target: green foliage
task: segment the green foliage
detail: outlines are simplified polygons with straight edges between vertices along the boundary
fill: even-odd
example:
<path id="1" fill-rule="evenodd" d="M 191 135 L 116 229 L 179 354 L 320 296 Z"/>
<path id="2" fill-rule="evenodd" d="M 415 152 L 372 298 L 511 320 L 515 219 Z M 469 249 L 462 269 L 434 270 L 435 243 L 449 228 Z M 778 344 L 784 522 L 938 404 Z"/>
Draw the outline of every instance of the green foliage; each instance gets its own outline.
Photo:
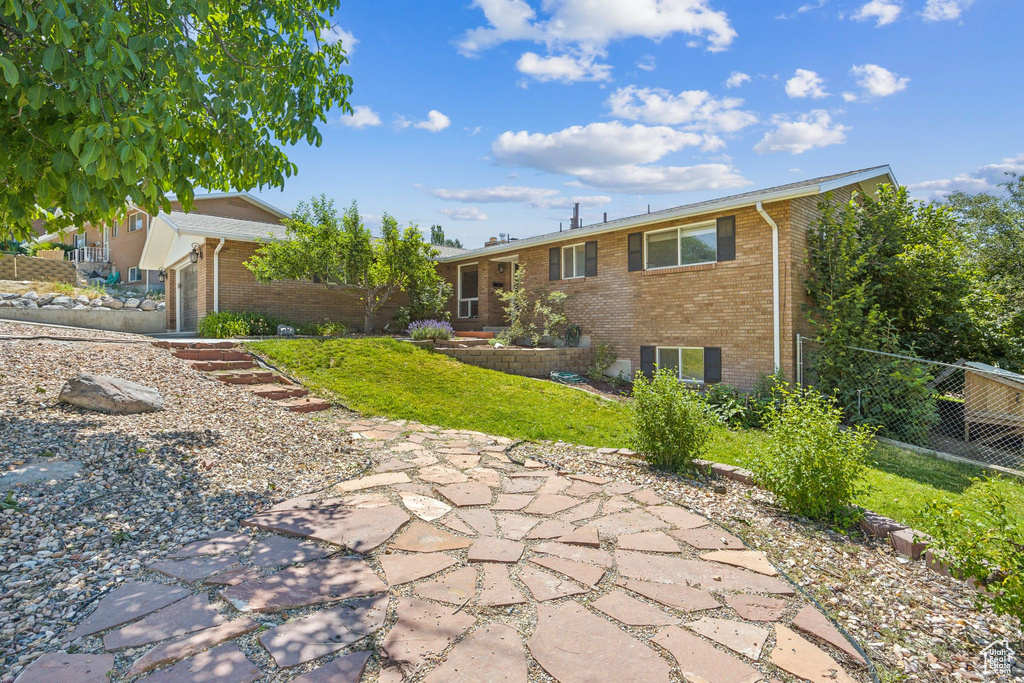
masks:
<path id="1" fill-rule="evenodd" d="M 430 243 L 435 246 L 444 246 L 458 248 L 462 248 L 463 246 L 460 240 L 456 239 L 446 238 L 442 226 L 436 224 L 431 226 L 431 236 Z"/>
<path id="2" fill-rule="evenodd" d="M 410 323 L 422 320 L 448 320 L 452 314 L 447 310 L 448 301 L 452 298 L 454 289 L 453 285 L 439 278 L 429 278 L 430 282 L 422 283 L 413 277 L 407 286 L 407 297 L 410 303 L 397 308 L 393 319 L 400 329 L 407 329 Z"/>
<path id="3" fill-rule="evenodd" d="M 66 254 L 69 252 L 74 251 L 74 246 L 57 242 L 32 242 L 27 247 L 27 253 L 32 256 L 37 256 L 42 251 L 61 250 Z"/>
<path id="4" fill-rule="evenodd" d="M 152 214 L 170 210 L 168 194 L 173 193 L 190 211 L 196 187 L 219 190 L 281 186 L 297 169 L 282 150 L 282 145 L 321 144 L 318 124 L 326 123 L 329 112 L 350 113 L 351 79 L 341 71 L 347 61 L 342 41 L 324 41 L 339 0 L 299 0 L 287 3 L 228 0 L 92 0 L 84 2 L 6 0 L 0 34 L 0 137 L 5 143 L 0 160 L 0 201 L 6 222 L 22 237 L 30 235 L 33 218 L 46 218 L 49 230 L 75 225 L 108 223 L 125 213 L 127 199 Z"/>
<path id="5" fill-rule="evenodd" d="M 312 323 L 300 323 L 293 326 L 297 334 L 307 336 L 315 336 L 334 337 L 346 335 L 348 331 L 346 325 L 339 321 L 326 320 Z"/>
<path id="6" fill-rule="evenodd" d="M 563 334 L 568 321 L 564 310 L 568 295 L 559 291 L 535 294 L 531 305 L 531 296 L 525 288 L 525 267 L 520 267 L 515 270 L 511 290 L 497 289 L 496 294 L 503 307 L 508 329 L 501 334 L 501 342 L 508 344 L 520 344 L 532 347 L 542 341 L 551 344 Z"/>
<path id="7" fill-rule="evenodd" d="M 1024 522 L 1021 517 L 1019 485 L 1005 479 L 994 478 L 976 482 L 956 504 L 946 501 L 932 501 L 926 508 L 925 515 L 929 522 L 931 536 L 930 547 L 948 567 L 954 576 L 973 579 L 984 589 L 975 593 L 979 606 L 987 604 L 998 614 L 1010 614 L 1020 618 L 1024 613 Z"/>
<path id="8" fill-rule="evenodd" d="M 750 466 L 757 481 L 776 496 L 777 503 L 792 513 L 812 518 L 844 522 L 850 521 L 852 503 L 862 491 L 867 455 L 871 449 L 873 433 L 869 427 L 859 426 L 845 429 L 841 427 L 843 415 L 832 400 L 813 391 L 797 392 L 785 385 L 775 388 L 775 403 L 763 414 L 767 436 L 759 445 Z"/>
<path id="9" fill-rule="evenodd" d="M 568 296 L 564 291 L 554 291 L 538 297 L 534 304 L 534 317 L 539 323 L 540 337 L 545 338 L 557 338 L 564 334 L 564 329 L 568 322 L 564 309 Z"/>
<path id="10" fill-rule="evenodd" d="M 531 308 L 528 295 L 525 286 L 525 277 L 526 271 L 524 267 L 518 267 L 512 277 L 512 285 L 510 290 L 498 289 L 496 294 L 503 307 L 507 329 L 501 333 L 500 338 L 503 343 L 512 344 L 525 337 L 533 337 L 536 333 L 536 329 L 531 320 Z"/>
<path id="11" fill-rule="evenodd" d="M 222 311 L 208 314 L 199 321 L 197 329 L 199 336 L 210 338 L 220 338 L 266 336 L 276 335 L 278 325 L 288 323 L 275 317 L 256 312 L 242 312 Z"/>
<path id="12" fill-rule="evenodd" d="M 0 240 L 0 254 L 26 255 L 28 253 L 23 244 L 15 240 Z"/>
<path id="13" fill-rule="evenodd" d="M 454 336 L 454 332 L 450 324 L 445 321 L 429 320 L 425 320 L 412 324 L 407 331 L 413 340 L 446 340 L 450 339 Z"/>
<path id="14" fill-rule="evenodd" d="M 736 428 L 754 426 L 756 422 L 756 417 L 752 417 L 748 397 L 744 395 L 736 388 L 724 383 L 717 383 L 709 386 L 705 393 L 704 398 L 710 412 L 717 417 L 718 421 L 727 427 Z"/>
<path id="15" fill-rule="evenodd" d="M 593 363 L 587 370 L 586 374 L 591 379 L 596 381 L 608 379 L 604 375 L 608 369 L 617 359 L 614 345 L 604 342 L 597 342 L 593 347 L 592 353 Z"/>
<path id="16" fill-rule="evenodd" d="M 715 418 L 711 415 L 702 397 L 677 379 L 674 373 L 664 369 L 658 369 L 650 380 L 638 373 L 634 381 L 632 393 L 634 399 L 631 405 L 631 447 L 642 455 L 655 466 L 677 471 L 681 471 L 691 466 L 694 459 L 702 457 L 707 450 Z"/>
<path id="17" fill-rule="evenodd" d="M 364 308 L 364 332 L 373 332 L 376 313 L 399 291 L 412 292 L 418 300 L 432 302 L 442 295 L 441 281 L 432 259 L 437 252 L 424 241 L 421 231 L 412 224 L 402 231 L 393 217 L 385 213 L 382 219 L 381 236 L 375 239 L 364 225 L 355 200 L 339 219 L 332 200 L 322 195 L 309 203 L 301 202 L 290 219 L 284 221 L 288 239 L 277 241 L 265 241 L 245 265 L 261 283 L 286 279 L 318 281 L 328 289 L 352 291 L 360 295 Z"/>

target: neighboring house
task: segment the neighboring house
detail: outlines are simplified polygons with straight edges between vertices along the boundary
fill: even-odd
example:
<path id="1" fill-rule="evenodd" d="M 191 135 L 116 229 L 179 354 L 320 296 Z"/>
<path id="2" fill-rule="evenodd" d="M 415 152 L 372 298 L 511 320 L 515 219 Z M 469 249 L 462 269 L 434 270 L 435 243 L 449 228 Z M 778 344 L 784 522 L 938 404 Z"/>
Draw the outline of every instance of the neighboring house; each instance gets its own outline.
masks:
<path id="1" fill-rule="evenodd" d="M 112 272 L 118 272 L 122 283 L 141 290 L 162 289 L 164 285 L 160 279 L 158 269 L 148 269 L 141 266 L 141 256 L 150 231 L 152 217 L 142 210 L 131 207 L 123 220 L 106 226 L 87 225 L 82 230 L 72 227 L 49 239 L 58 239 L 77 248 L 68 255 L 86 276 L 96 273 L 104 278 Z M 289 214 L 247 193 L 220 193 L 195 196 L 192 213 L 277 223 Z M 171 200 L 172 211 L 181 211 L 180 201 Z"/>
<path id="2" fill-rule="evenodd" d="M 722 382 L 750 390 L 760 374 L 779 369 L 792 378 L 795 361 L 795 335 L 811 333 L 805 314 L 807 231 L 820 215 L 817 206 L 827 192 L 837 201 L 848 201 L 854 192 L 874 196 L 880 183 L 896 183 L 888 166 L 848 172 L 503 243 L 439 258 L 439 271 L 456 289 L 450 308 L 454 328 L 465 331 L 505 325 L 504 312 L 495 290 L 510 287 L 515 268 L 525 268 L 525 287 L 532 292 L 566 291 L 568 321 L 579 325 L 592 342 L 613 343 L 619 360 L 610 369 L 631 378 L 637 369 L 648 374 L 657 366 L 672 368 L 682 380 L 700 385 Z"/>

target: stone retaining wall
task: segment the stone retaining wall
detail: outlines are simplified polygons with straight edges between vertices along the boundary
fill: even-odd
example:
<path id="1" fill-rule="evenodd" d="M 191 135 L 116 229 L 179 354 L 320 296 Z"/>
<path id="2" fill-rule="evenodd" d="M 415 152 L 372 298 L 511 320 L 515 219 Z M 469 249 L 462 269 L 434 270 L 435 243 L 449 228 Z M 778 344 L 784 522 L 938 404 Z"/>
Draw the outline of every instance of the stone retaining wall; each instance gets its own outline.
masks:
<path id="1" fill-rule="evenodd" d="M 547 377 L 554 371 L 584 373 L 592 361 L 592 348 L 571 348 L 534 349 L 514 348 L 494 348 L 487 345 L 467 348 L 434 348 L 436 352 L 456 359 L 464 363 L 509 374 L 533 377 Z"/>
<path id="2" fill-rule="evenodd" d="M 25 280 L 45 282 L 60 282 L 72 284 L 77 284 L 77 272 L 73 264 L 68 261 L 25 256 L 2 255 L 0 259 L 0 280 Z"/>
<path id="3" fill-rule="evenodd" d="M 2 307 L 0 311 L 0 319 L 69 326 L 91 329 L 143 334 L 162 333 L 166 331 L 166 316 L 163 310 L 144 311 L 137 309 L 127 309 L 115 310 L 103 307 L 79 309 L 51 308 L 24 308 Z"/>

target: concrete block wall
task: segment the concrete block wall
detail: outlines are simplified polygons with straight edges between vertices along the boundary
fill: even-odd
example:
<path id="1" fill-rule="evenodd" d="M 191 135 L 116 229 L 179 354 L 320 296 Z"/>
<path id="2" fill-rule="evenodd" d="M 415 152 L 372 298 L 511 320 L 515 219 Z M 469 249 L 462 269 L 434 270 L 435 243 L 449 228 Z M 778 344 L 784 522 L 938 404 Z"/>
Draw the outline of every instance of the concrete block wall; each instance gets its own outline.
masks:
<path id="1" fill-rule="evenodd" d="M 515 375 L 534 377 L 548 377 L 551 372 L 585 372 L 592 362 L 592 348 L 525 349 L 513 348 L 497 348 L 487 347 L 453 348 L 435 348 L 437 352 L 467 364 Z"/>
<path id="2" fill-rule="evenodd" d="M 0 280 L 25 280 L 77 284 L 77 272 L 73 264 L 67 261 L 25 256 L 2 255 L 0 259 Z"/>

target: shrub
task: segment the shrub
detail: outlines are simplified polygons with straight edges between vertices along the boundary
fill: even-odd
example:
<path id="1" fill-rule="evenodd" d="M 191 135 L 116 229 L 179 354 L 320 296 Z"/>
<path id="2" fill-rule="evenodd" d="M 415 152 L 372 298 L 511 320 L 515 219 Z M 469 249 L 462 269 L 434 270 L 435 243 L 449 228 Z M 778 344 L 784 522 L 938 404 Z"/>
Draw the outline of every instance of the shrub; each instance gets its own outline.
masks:
<path id="1" fill-rule="evenodd" d="M 691 465 L 693 460 L 702 456 L 707 450 L 714 420 L 703 399 L 698 393 L 679 381 L 675 374 L 663 369 L 658 369 L 650 380 L 638 373 L 635 379 L 632 391 L 634 399 L 631 406 L 631 444 L 633 449 L 640 453 L 653 465 L 676 471 L 681 471 Z"/>
<path id="2" fill-rule="evenodd" d="M 347 327 L 343 322 L 325 320 L 323 322 L 315 323 L 301 323 L 294 326 L 298 335 L 333 337 L 347 335 Z"/>
<path id="3" fill-rule="evenodd" d="M 812 391 L 793 391 L 784 383 L 774 390 L 774 402 L 761 414 L 768 435 L 755 452 L 751 467 L 758 482 L 774 494 L 778 503 L 793 513 L 813 518 L 845 523 L 852 521 L 850 504 L 862 488 L 866 457 L 871 447 L 873 430 L 865 426 L 841 428 L 843 414 L 833 399 Z"/>
<path id="4" fill-rule="evenodd" d="M 441 320 L 424 320 L 414 322 L 410 324 L 407 331 L 411 338 L 415 340 L 432 340 L 451 339 L 454 335 L 454 330 L 449 322 Z"/>
<path id="5" fill-rule="evenodd" d="M 218 338 L 256 336 L 272 336 L 277 334 L 277 325 L 282 324 L 290 324 L 275 317 L 255 312 L 240 312 L 223 311 L 203 316 L 198 325 L 198 332 L 201 337 Z"/>
<path id="6" fill-rule="evenodd" d="M 717 417 L 718 421 L 728 427 L 736 428 L 751 426 L 751 411 L 748 397 L 744 395 L 736 388 L 724 383 L 718 383 L 710 386 L 706 391 L 704 397 L 710 412 Z"/>
<path id="7" fill-rule="evenodd" d="M 614 346 L 611 343 L 599 342 L 593 346 L 593 364 L 587 369 L 586 373 L 589 378 L 596 381 L 608 379 L 604 376 L 607 370 L 617 359 Z"/>
<path id="8" fill-rule="evenodd" d="M 453 293 L 453 285 L 442 280 L 438 282 L 410 287 L 407 292 L 409 303 L 396 309 L 394 320 L 400 329 L 405 329 L 413 322 L 423 320 L 448 320 L 451 314 L 446 310 Z"/>
<path id="9" fill-rule="evenodd" d="M 988 603 L 997 614 L 1010 614 L 1020 617 L 1024 612 L 1024 525 L 1020 513 L 1024 502 L 1019 485 L 1005 479 L 991 478 L 969 487 L 955 505 L 945 501 L 932 501 L 925 510 L 924 516 L 932 533 L 928 544 L 955 577 L 974 579 L 984 589 L 975 593 L 979 606 Z"/>

